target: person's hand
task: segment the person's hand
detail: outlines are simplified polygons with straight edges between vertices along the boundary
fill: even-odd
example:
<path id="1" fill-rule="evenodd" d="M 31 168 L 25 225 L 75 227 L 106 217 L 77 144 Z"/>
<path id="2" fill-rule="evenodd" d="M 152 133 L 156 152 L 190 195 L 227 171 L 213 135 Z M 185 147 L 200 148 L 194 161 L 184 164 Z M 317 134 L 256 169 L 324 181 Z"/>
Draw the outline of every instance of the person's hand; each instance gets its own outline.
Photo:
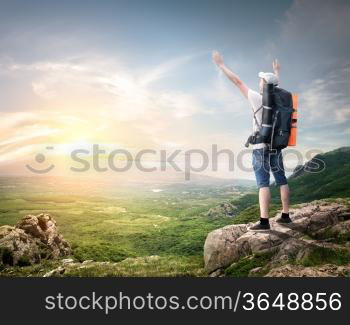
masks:
<path id="1" fill-rule="evenodd" d="M 275 74 L 279 74 L 278 73 L 280 70 L 280 64 L 278 60 L 276 59 L 274 59 L 272 63 L 273 70 Z"/>
<path id="2" fill-rule="evenodd" d="M 223 59 L 218 51 L 213 51 L 212 53 L 212 57 L 214 62 L 218 67 L 222 67 L 224 64 L 224 63 Z"/>

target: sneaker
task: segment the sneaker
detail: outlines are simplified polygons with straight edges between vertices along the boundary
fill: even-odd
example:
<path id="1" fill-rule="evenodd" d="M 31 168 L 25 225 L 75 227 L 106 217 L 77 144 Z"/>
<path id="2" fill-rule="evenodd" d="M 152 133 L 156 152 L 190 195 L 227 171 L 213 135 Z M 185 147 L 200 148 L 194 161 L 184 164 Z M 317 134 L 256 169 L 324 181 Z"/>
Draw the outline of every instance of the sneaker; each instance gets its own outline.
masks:
<path id="1" fill-rule="evenodd" d="M 248 228 L 248 230 L 253 231 L 261 231 L 270 230 L 270 225 L 269 223 L 265 224 L 262 224 L 259 222 L 254 225 Z"/>
<path id="2" fill-rule="evenodd" d="M 289 216 L 287 217 L 279 217 L 276 221 L 277 223 L 284 224 L 291 223 L 292 221 L 290 217 Z"/>

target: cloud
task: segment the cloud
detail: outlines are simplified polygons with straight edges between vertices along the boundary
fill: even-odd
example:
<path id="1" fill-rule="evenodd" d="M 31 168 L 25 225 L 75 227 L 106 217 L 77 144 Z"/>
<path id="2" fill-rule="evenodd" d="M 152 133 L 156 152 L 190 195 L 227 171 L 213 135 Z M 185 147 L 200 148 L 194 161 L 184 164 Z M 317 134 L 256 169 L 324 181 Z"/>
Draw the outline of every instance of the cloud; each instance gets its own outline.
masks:
<path id="1" fill-rule="evenodd" d="M 350 99 L 348 95 L 350 91 L 350 64 L 348 54 L 350 50 L 349 36 L 348 32 L 350 19 L 350 2 L 344 1 L 295 0 L 280 20 L 280 31 L 278 37 L 267 42 L 266 48 L 271 58 L 275 56 L 279 57 L 282 63 L 282 87 L 299 94 L 299 132 L 298 145 L 316 146 L 322 144 L 331 146 L 329 139 L 333 140 L 333 146 L 343 144 L 341 140 L 335 138 L 344 131 L 350 119 Z"/>
<path id="2" fill-rule="evenodd" d="M 201 54 L 202 53 L 197 54 L 185 55 L 168 60 L 154 67 L 141 72 L 139 78 L 138 83 L 142 86 L 147 86 L 162 79 L 169 75 L 169 73 L 174 71 L 178 68 L 188 63 Z"/>
<path id="3" fill-rule="evenodd" d="M 344 69 L 349 68 L 349 60 L 350 46 L 349 37 L 350 5 L 350 1 L 334 1 L 328 0 L 324 1 L 312 0 L 294 0 L 288 10 L 279 19 L 280 25 L 279 34 L 273 39 L 266 40 L 266 50 L 269 58 L 280 57 L 282 64 L 282 79 L 283 83 L 290 81 L 294 84 L 304 80 L 311 80 L 319 78 L 323 79 L 330 73 L 340 67 Z"/>
<path id="4" fill-rule="evenodd" d="M 343 123 L 349 122 L 350 118 L 350 100 L 347 95 L 350 90 L 350 78 L 341 68 L 321 78 L 317 78 L 313 80 L 308 84 L 304 83 L 302 89 L 306 89 L 300 93 L 300 104 L 304 119 L 307 125 L 311 125 L 317 122 L 322 124 Z"/>
<path id="5" fill-rule="evenodd" d="M 124 52 L 118 52 L 118 47 L 109 43 L 118 37 L 110 32 L 110 38 L 99 35 L 95 38 L 75 30 L 68 34 L 65 28 L 58 28 L 47 34 L 47 25 L 40 25 L 40 38 L 31 24 L 26 30 L 19 24 L 16 33 L 9 34 L 6 29 L 0 35 L 3 52 L 0 65 L 0 91 L 3 93 L 3 110 L 12 111 L 7 114 L 0 113 L 2 129 L 0 130 L 0 155 L 17 159 L 22 154 L 28 155 L 30 150 L 36 150 L 31 144 L 54 143 L 61 145 L 88 143 L 114 143 L 128 148 L 174 147 L 205 147 L 214 142 L 226 147 L 231 144 L 235 151 L 240 150 L 251 127 L 251 113 L 246 100 L 221 72 L 216 73 L 209 57 L 200 57 L 205 51 L 199 52 L 197 47 L 194 53 L 180 55 L 147 67 L 135 63 L 140 56 L 131 53 L 130 57 L 123 57 L 126 53 L 121 39 L 116 43 Z M 274 39 L 266 39 L 266 48 L 257 50 L 245 55 L 244 50 L 252 44 L 261 44 L 259 28 L 264 28 L 265 24 L 251 23 L 253 37 L 238 38 L 232 43 L 234 32 L 224 40 L 227 45 L 226 55 L 231 56 L 225 60 L 232 69 L 242 75 L 244 80 L 253 86 L 259 66 L 269 59 L 278 56 L 282 64 L 282 87 L 300 94 L 299 148 L 307 148 L 315 143 L 340 143 L 332 138 L 336 133 L 346 132 L 350 118 L 350 99 L 348 98 L 350 62 L 347 54 L 350 53 L 350 43 L 348 42 L 350 3 L 345 1 L 319 1 L 316 0 L 293 1 L 285 15 L 280 14 L 280 34 L 277 30 Z M 173 49 L 157 51 L 156 55 L 149 48 L 149 42 L 139 43 L 134 48 L 135 40 L 125 47 L 129 51 L 143 49 L 146 52 L 142 64 L 155 59 Z M 210 47 L 210 37 L 198 42 L 196 46 Z M 179 39 L 170 40 L 180 54 Z M 328 132 L 314 130 L 323 123 Z M 224 21 L 217 23 L 220 30 L 228 26 Z M 84 20 L 73 20 L 78 28 Z M 212 43 L 219 44 L 220 37 Z M 238 43 L 241 51 L 235 51 Z M 97 47 L 101 52 L 94 52 Z M 189 34 L 190 41 L 194 35 Z M 23 49 L 28 49 L 28 54 Z"/>
<path id="6" fill-rule="evenodd" d="M 47 83 L 39 82 L 33 82 L 32 85 L 33 92 L 40 97 L 44 98 L 45 99 L 51 99 L 57 96 L 57 92 L 53 89 L 50 86 L 49 88 Z"/>
<path id="7" fill-rule="evenodd" d="M 236 116 L 242 114 L 246 114 L 248 105 L 246 98 L 244 98 L 236 86 L 234 86 L 232 82 L 228 80 L 222 71 L 218 71 L 217 75 L 213 83 L 212 90 L 209 94 L 213 100 L 219 100 L 220 106 L 224 111 L 234 113 Z"/>
<path id="8" fill-rule="evenodd" d="M 50 128 L 48 127 L 44 128 L 40 126 L 36 126 L 31 128 L 30 132 L 27 131 L 25 134 L 21 134 L 15 135 L 10 138 L 0 141 L 0 151 L 2 146 L 3 148 L 5 145 L 14 144 L 32 139 L 38 137 L 42 137 L 54 134 L 58 132 L 59 132 L 59 130 Z"/>
<path id="9" fill-rule="evenodd" d="M 335 1 L 327 0 L 321 2 L 317 0 L 294 0 L 291 6 L 281 20 L 281 27 L 280 40 L 284 40 L 284 45 L 289 44 L 288 49 L 294 48 L 293 55 L 299 58 L 303 58 L 312 65 L 317 65 L 324 58 L 328 59 L 332 58 L 337 59 L 340 57 L 348 59 L 347 53 L 349 53 L 350 45 L 347 41 L 350 16 L 350 3 L 347 1 Z M 314 58 L 316 62 L 308 60 Z"/>
<path id="10" fill-rule="evenodd" d="M 337 120 L 341 122 L 341 123 L 348 122 L 350 119 L 350 106 L 346 108 L 338 109 L 336 112 L 336 116 Z"/>
<path id="11" fill-rule="evenodd" d="M 172 143 L 172 130 L 178 123 L 180 128 L 182 119 L 187 119 L 196 114 L 206 113 L 206 109 L 197 95 L 186 91 L 175 90 L 160 86 L 154 89 L 150 86 L 171 75 L 172 71 L 189 62 L 193 56 L 189 55 L 167 61 L 144 73 L 141 79 L 133 71 L 129 71 L 121 64 L 108 58 L 96 61 L 92 58 L 80 59 L 78 63 L 69 60 L 33 62 L 29 64 L 17 63 L 12 63 L 5 67 L 7 71 L 18 76 L 25 74 L 30 82 L 32 90 L 38 101 L 38 108 L 27 112 L 1 113 L 3 127 L 0 137 L 0 154 L 7 153 L 7 157 L 11 157 L 10 151 L 28 153 L 18 149 L 22 146 L 38 142 L 55 143 L 90 141 L 92 143 L 115 143 L 131 147 L 151 147 L 155 145 L 160 146 L 159 139 L 162 139 L 164 144 Z M 181 133 L 177 138 L 186 137 L 186 133 Z"/>

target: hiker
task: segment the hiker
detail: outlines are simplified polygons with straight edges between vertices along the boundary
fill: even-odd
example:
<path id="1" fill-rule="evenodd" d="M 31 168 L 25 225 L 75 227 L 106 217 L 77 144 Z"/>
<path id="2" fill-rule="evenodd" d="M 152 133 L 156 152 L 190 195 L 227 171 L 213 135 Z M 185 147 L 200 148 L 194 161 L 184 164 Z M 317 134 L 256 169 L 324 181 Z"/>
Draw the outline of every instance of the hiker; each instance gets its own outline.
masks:
<path id="1" fill-rule="evenodd" d="M 283 157 L 280 149 L 269 150 L 269 143 L 259 143 L 253 142 L 252 146 L 253 150 L 252 156 L 253 160 L 253 167 L 259 191 L 260 221 L 251 227 L 250 230 L 266 230 L 270 229 L 269 218 L 269 205 L 271 196 L 269 187 L 270 183 L 270 170 L 273 174 L 276 185 L 280 187 L 281 200 L 283 209 L 281 215 L 276 221 L 280 223 L 289 223 L 292 221 L 289 216 L 289 189 L 283 165 Z M 260 93 L 248 88 L 248 86 L 232 71 L 225 65 L 222 56 L 215 50 L 212 55 L 214 62 L 235 85 L 247 99 L 253 110 L 253 134 L 257 133 L 262 126 L 263 111 L 262 107 L 263 101 L 263 89 L 269 84 L 277 87 L 279 83 L 279 77 L 280 65 L 278 61 L 274 60 L 272 65 L 274 73 L 266 73 L 260 72 L 259 75 L 260 80 L 259 85 Z M 249 141 L 252 141 L 250 136 Z"/>

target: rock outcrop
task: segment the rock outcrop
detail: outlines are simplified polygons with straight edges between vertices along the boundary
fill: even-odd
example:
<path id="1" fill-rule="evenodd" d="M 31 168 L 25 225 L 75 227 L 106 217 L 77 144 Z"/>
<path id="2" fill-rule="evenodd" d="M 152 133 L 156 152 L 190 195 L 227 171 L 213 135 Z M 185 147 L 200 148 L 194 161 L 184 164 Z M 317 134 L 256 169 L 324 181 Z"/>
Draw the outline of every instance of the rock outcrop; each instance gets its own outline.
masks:
<path id="1" fill-rule="evenodd" d="M 210 209 L 209 210 L 206 214 L 207 217 L 214 218 L 225 216 L 226 217 L 233 217 L 237 211 L 238 210 L 236 206 L 229 202 L 222 202 L 217 206 Z"/>
<path id="2" fill-rule="evenodd" d="M 250 224 L 245 224 L 231 225 L 215 230 L 208 234 L 204 246 L 204 257 L 205 267 L 209 274 L 221 274 L 220 271 L 239 261 L 242 258 L 258 253 L 271 253 L 271 258 L 269 264 L 270 269 L 286 265 L 292 256 L 294 260 L 303 261 L 312 249 L 319 247 L 333 249 L 335 244 L 320 241 L 316 238 L 323 238 L 325 233 L 335 236 L 348 236 L 350 223 L 350 210 L 345 204 L 336 202 L 331 203 L 324 201 L 313 201 L 315 202 L 299 205 L 296 209 L 291 209 L 290 214 L 293 220 L 292 224 L 281 225 L 275 222 L 277 216 L 270 219 L 271 230 L 264 232 L 249 231 Z M 279 271 L 271 272 L 267 274 L 274 277 L 274 274 L 282 274 L 283 270 Z M 345 245 L 340 248 L 347 247 Z"/>
<path id="3" fill-rule="evenodd" d="M 54 259 L 60 257 L 68 255 L 71 253 L 71 249 L 69 245 L 58 231 L 56 221 L 48 214 L 41 214 L 37 216 L 31 215 L 25 216 L 15 227 L 11 226 L 0 226 L 0 264 L 11 265 L 29 265 L 40 262 L 44 258 Z"/>

